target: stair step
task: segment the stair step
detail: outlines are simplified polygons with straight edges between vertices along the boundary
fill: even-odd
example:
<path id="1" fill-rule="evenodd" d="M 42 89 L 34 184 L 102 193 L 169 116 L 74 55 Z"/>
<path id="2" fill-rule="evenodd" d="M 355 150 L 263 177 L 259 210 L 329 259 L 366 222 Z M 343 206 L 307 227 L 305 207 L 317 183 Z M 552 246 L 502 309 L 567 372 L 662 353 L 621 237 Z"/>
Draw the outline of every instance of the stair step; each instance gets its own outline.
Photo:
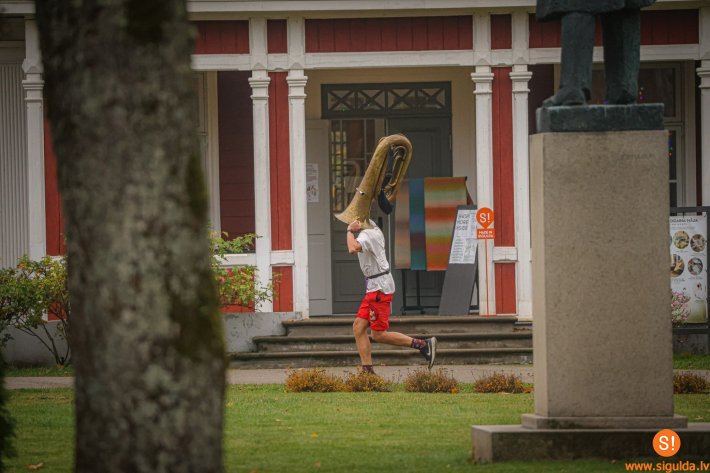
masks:
<path id="1" fill-rule="evenodd" d="M 245 369 L 276 368 L 319 367 L 326 366 L 354 366 L 360 363 L 358 352 L 354 349 L 345 351 L 329 351 L 233 353 L 229 355 L 232 367 Z M 436 364 L 509 364 L 532 363 L 532 348 L 469 348 L 461 349 L 449 348 L 437 350 Z M 395 365 L 425 365 L 423 357 L 416 350 L 394 350 L 372 350 L 373 360 L 376 364 Z"/>
<path id="2" fill-rule="evenodd" d="M 253 341 L 257 346 L 257 352 L 334 351 L 344 351 L 355 350 L 354 336 L 350 335 L 323 335 L 301 336 L 270 336 L 254 337 Z M 532 346 L 532 334 L 529 330 L 509 333 L 490 333 L 436 334 L 439 349 L 492 348 L 528 348 Z M 370 338 L 373 350 L 383 350 L 394 349 L 409 350 L 409 347 L 393 347 L 389 345 L 377 344 Z M 412 338 L 425 338 L 431 335 L 423 334 L 407 334 Z"/>
<path id="3" fill-rule="evenodd" d="M 463 315 L 459 316 L 390 316 L 390 330 L 405 333 L 416 333 L 430 336 L 445 333 L 472 333 L 513 332 L 517 318 L 512 316 L 498 316 L 486 317 L 471 315 Z M 349 317 L 317 317 L 301 320 L 292 320 L 283 322 L 289 336 L 338 335 L 351 335 L 354 315 Z"/>

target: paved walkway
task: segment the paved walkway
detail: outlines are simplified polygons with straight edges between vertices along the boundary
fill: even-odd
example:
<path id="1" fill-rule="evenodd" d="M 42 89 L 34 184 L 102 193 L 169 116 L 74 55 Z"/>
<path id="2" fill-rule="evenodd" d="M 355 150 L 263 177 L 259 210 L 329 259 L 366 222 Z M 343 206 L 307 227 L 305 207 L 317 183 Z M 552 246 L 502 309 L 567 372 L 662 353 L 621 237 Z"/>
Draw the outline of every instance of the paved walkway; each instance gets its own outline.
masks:
<path id="1" fill-rule="evenodd" d="M 533 383 L 533 365 L 447 365 L 434 367 L 436 369 L 441 368 L 450 372 L 459 382 L 470 383 L 482 376 L 496 372 L 515 374 L 521 377 L 522 381 L 528 383 Z M 290 370 L 286 369 L 256 369 L 252 370 L 236 369 L 229 369 L 226 376 L 228 384 L 283 384 Z M 8 389 L 66 388 L 73 388 L 73 377 L 7 377 L 5 384 Z M 420 366 L 375 366 L 376 372 L 392 382 L 402 382 L 409 372 L 423 368 Z M 323 368 L 328 372 L 342 376 L 349 372 L 354 372 L 356 368 L 340 367 Z M 710 370 L 675 370 L 676 373 L 681 372 L 698 374 L 710 382 Z"/>

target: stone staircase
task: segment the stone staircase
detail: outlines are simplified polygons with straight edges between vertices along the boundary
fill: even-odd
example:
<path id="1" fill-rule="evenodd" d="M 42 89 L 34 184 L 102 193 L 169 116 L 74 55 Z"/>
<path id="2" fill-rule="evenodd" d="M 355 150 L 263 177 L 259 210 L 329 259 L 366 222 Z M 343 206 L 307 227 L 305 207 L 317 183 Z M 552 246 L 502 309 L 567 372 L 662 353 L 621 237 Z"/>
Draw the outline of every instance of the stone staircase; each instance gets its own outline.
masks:
<path id="1" fill-rule="evenodd" d="M 507 364 L 532 362 L 532 332 L 529 327 L 516 327 L 516 318 L 507 316 L 483 317 L 473 315 L 463 316 L 436 316 L 414 315 L 410 316 L 394 316 L 390 318 L 390 330 L 404 333 L 416 338 L 437 337 L 437 364 Z M 265 368 L 291 368 L 325 366 L 355 366 L 360 363 L 352 332 L 353 316 L 319 316 L 308 319 L 284 321 L 287 335 L 254 337 L 253 341 L 257 348 L 255 352 L 229 353 L 232 368 L 252 369 Z M 411 365 L 424 364 L 424 360 L 418 352 L 409 348 L 372 343 L 373 362 L 377 365 Z"/>

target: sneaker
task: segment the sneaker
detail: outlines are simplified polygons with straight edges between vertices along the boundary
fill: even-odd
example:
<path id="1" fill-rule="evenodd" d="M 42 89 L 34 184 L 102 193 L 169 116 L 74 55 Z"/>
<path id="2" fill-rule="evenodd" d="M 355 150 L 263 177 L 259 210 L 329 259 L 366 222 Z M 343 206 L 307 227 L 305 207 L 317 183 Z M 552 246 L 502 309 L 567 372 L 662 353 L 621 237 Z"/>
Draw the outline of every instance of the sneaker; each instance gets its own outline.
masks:
<path id="1" fill-rule="evenodd" d="M 429 369 L 431 369 L 434 363 L 436 355 L 436 344 L 437 340 L 435 336 L 425 340 L 426 342 L 426 346 L 420 350 L 421 353 L 428 362 Z"/>

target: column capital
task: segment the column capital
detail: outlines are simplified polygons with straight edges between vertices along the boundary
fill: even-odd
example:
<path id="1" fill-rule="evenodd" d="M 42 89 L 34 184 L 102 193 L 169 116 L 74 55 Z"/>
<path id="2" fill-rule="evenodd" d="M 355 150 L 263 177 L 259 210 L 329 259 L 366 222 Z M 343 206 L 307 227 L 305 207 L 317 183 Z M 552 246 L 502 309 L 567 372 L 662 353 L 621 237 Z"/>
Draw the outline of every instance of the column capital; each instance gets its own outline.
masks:
<path id="1" fill-rule="evenodd" d="M 304 75 L 302 70 L 291 70 L 286 79 L 287 83 L 289 87 L 289 98 L 299 98 L 304 99 L 306 98 L 305 89 L 308 79 L 308 77 Z"/>
<path id="2" fill-rule="evenodd" d="M 513 70 L 509 75 L 512 81 L 512 91 L 514 94 L 521 93 L 529 93 L 528 83 L 532 77 L 532 72 L 528 71 L 519 71 Z"/>
<path id="3" fill-rule="evenodd" d="M 268 89 L 271 79 L 265 71 L 254 71 L 252 77 L 248 77 L 248 81 L 252 89 L 252 94 L 251 96 L 252 100 L 268 100 Z"/>
<path id="4" fill-rule="evenodd" d="M 705 63 L 708 61 L 703 61 L 703 65 L 696 69 L 697 74 L 701 80 L 699 88 L 704 89 L 710 89 L 710 64 L 706 65 Z"/>
<path id="5" fill-rule="evenodd" d="M 492 95 L 492 83 L 494 78 L 494 74 L 489 71 L 487 72 L 477 72 L 471 73 L 471 78 L 475 85 L 474 95 Z"/>

